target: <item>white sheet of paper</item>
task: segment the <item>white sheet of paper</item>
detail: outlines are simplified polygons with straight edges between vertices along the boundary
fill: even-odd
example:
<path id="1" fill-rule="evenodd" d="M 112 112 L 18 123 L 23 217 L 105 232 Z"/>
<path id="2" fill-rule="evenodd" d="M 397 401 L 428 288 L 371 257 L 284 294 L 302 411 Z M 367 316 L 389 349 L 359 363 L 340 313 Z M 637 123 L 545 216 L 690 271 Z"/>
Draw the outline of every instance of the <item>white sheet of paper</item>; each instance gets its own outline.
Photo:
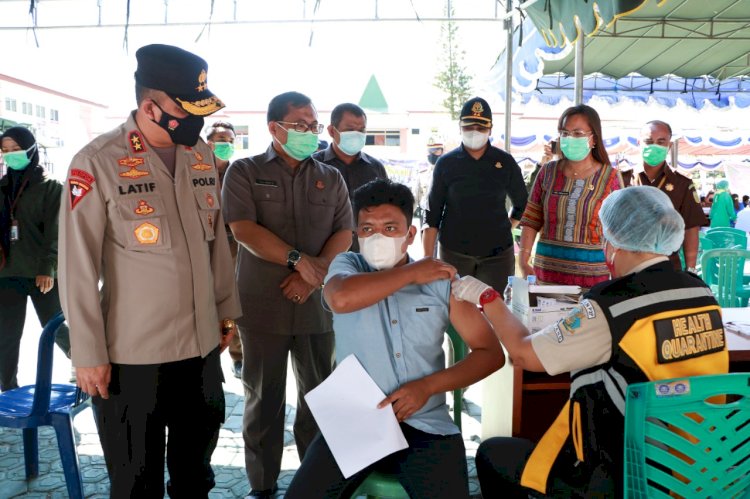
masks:
<path id="1" fill-rule="evenodd" d="M 371 464 L 397 451 L 409 447 L 391 407 L 377 408 L 378 403 L 386 397 L 368 374 L 354 355 L 348 355 L 319 386 L 306 394 L 305 399 L 343 475 L 347 478 Z"/>

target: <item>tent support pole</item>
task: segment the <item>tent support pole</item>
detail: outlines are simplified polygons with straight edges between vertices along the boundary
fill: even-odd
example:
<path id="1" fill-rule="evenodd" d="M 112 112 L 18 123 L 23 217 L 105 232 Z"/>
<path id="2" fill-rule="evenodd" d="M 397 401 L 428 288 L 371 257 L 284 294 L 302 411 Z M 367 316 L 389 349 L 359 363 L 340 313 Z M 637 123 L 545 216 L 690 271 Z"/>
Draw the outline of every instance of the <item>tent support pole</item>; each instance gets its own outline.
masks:
<path id="1" fill-rule="evenodd" d="M 575 69 L 574 96 L 575 105 L 579 105 L 583 103 L 583 89 L 584 67 L 584 37 L 583 30 L 578 26 L 578 36 L 575 45 Z"/>
<path id="2" fill-rule="evenodd" d="M 512 99 L 513 56 L 513 20 L 511 14 L 513 9 L 512 4 L 512 0 L 506 0 L 506 12 L 508 15 L 504 21 L 506 32 L 506 62 L 505 101 L 505 112 L 504 121 L 505 129 L 504 150 L 510 153 L 511 147 L 511 121 Z"/>

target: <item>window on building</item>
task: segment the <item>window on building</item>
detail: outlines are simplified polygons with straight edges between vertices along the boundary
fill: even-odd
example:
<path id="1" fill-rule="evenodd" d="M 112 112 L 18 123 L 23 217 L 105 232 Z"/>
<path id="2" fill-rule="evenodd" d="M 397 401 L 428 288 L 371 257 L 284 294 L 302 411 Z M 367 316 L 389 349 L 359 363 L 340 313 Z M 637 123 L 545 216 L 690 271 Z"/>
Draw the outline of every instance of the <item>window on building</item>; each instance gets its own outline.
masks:
<path id="1" fill-rule="evenodd" d="M 234 127 L 235 131 L 235 142 L 234 142 L 236 150 L 247 150 L 249 147 L 249 131 L 247 125 L 239 125 Z"/>
<path id="2" fill-rule="evenodd" d="M 55 109 L 50 109 L 50 120 L 54 122 L 58 122 L 59 120 L 59 111 Z"/>
<path id="3" fill-rule="evenodd" d="M 17 110 L 17 106 L 16 99 L 7 97 L 5 99 L 5 109 L 9 111 L 16 112 Z"/>
<path id="4" fill-rule="evenodd" d="M 37 105 L 36 106 L 36 117 L 45 119 L 46 117 L 46 110 L 45 106 Z"/>
<path id="5" fill-rule="evenodd" d="M 33 115 L 33 107 L 31 103 L 27 102 L 22 102 L 22 113 L 25 114 L 29 115 Z"/>
<path id="6" fill-rule="evenodd" d="M 387 146 L 400 146 L 401 137 L 399 129 L 367 129 L 366 145 Z"/>

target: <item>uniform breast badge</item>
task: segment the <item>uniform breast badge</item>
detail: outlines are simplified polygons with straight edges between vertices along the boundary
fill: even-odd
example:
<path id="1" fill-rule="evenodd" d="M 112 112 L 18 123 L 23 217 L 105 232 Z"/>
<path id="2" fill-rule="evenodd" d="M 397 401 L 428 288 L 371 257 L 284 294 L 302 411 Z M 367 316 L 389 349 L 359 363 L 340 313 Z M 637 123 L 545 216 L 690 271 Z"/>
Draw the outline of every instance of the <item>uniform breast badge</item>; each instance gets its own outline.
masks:
<path id="1" fill-rule="evenodd" d="M 212 166 L 203 162 L 203 157 L 198 151 L 194 151 L 194 156 L 197 162 L 190 167 L 193 169 L 198 171 L 202 171 L 211 170 Z"/>
<path id="2" fill-rule="evenodd" d="M 144 222 L 134 229 L 134 234 L 138 242 L 145 245 L 155 244 L 158 242 L 160 229 L 156 226 L 148 222 Z"/>
<path id="3" fill-rule="evenodd" d="M 212 208 L 214 207 L 215 201 L 214 196 L 210 193 L 206 193 L 206 202 L 209 207 Z"/>
<path id="4" fill-rule="evenodd" d="M 323 190 L 325 187 L 325 183 L 321 180 L 317 180 L 315 183 L 315 187 L 320 190 Z"/>
<path id="5" fill-rule="evenodd" d="M 124 157 L 119 159 L 118 160 L 118 165 L 125 168 L 128 168 L 128 171 L 120 172 L 118 175 L 125 178 L 136 179 L 151 174 L 147 171 L 138 170 L 138 166 L 145 164 L 145 159 L 140 157 Z"/>
<path id="6" fill-rule="evenodd" d="M 501 162 L 496 162 L 495 165 L 494 165 L 496 169 L 500 169 L 504 167 L 503 166 Z"/>
<path id="7" fill-rule="evenodd" d="M 148 204 L 145 200 L 139 200 L 138 205 L 134 211 L 137 214 L 143 216 L 149 215 L 156 210 Z"/>
<path id="8" fill-rule="evenodd" d="M 665 190 L 669 192 L 672 192 L 674 189 L 674 185 L 670 183 L 667 183 L 665 186 Z"/>

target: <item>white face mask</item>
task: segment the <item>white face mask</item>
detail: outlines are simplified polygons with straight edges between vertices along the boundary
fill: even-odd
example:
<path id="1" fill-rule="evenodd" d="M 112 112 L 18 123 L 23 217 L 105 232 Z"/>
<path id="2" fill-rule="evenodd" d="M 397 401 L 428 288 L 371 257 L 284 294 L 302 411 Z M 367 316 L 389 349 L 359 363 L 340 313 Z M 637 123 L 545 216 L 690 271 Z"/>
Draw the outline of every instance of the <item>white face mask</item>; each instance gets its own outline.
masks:
<path id="1" fill-rule="evenodd" d="M 478 150 L 482 148 L 487 142 L 489 137 L 489 131 L 485 132 L 478 131 L 474 130 L 468 131 L 462 131 L 462 141 L 465 147 L 472 150 Z"/>
<path id="2" fill-rule="evenodd" d="M 408 234 L 400 237 L 389 237 L 379 233 L 376 233 L 370 236 L 358 238 L 360 248 L 360 252 L 369 265 L 377 270 L 393 268 L 402 259 L 406 253 L 402 248 L 407 238 Z"/>

